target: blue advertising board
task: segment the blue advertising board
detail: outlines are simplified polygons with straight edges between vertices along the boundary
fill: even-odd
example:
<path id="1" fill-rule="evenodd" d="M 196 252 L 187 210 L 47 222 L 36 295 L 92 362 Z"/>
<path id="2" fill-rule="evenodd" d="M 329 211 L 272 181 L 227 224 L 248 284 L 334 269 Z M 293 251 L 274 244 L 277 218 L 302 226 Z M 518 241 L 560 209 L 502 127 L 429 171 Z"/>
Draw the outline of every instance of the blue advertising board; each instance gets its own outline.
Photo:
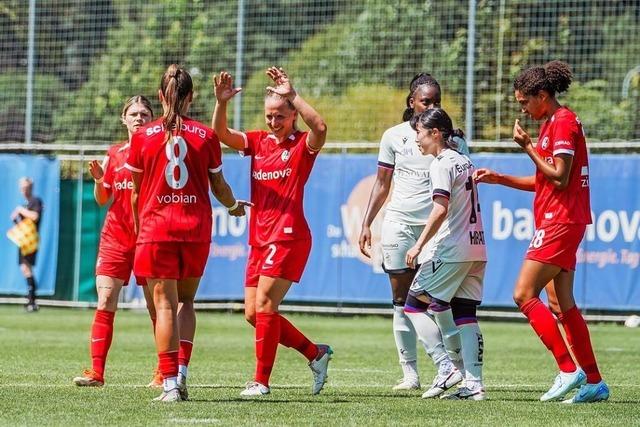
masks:
<path id="1" fill-rule="evenodd" d="M 373 260 L 362 256 L 358 249 L 358 236 L 376 171 L 376 155 L 327 155 L 319 156 L 305 191 L 305 211 L 313 236 L 313 249 L 301 283 L 293 287 L 287 297 L 288 301 L 310 301 L 356 303 L 390 303 L 391 295 L 387 277 L 381 269 L 381 255 L 378 243 L 382 211 L 373 225 Z M 605 309 L 640 310 L 640 194 L 637 189 L 640 178 L 640 156 L 594 155 L 590 159 L 591 191 L 594 224 L 589 227 L 578 253 L 578 261 L 574 289 L 580 307 Z M 481 184 L 479 190 L 489 258 L 485 280 L 483 305 L 513 307 L 512 291 L 524 254 L 533 235 L 532 194 L 499 186 Z M 210 257 L 198 295 L 199 300 L 224 299 L 239 299 L 243 297 L 244 268 L 247 252 L 248 218 L 232 218 L 214 201 L 214 224 Z M 533 163 L 526 156 L 516 154 L 475 154 L 471 157 L 477 167 L 487 167 L 506 173 L 529 176 L 534 173 Z M 249 198 L 249 160 L 227 154 L 223 173 L 239 198 Z"/>

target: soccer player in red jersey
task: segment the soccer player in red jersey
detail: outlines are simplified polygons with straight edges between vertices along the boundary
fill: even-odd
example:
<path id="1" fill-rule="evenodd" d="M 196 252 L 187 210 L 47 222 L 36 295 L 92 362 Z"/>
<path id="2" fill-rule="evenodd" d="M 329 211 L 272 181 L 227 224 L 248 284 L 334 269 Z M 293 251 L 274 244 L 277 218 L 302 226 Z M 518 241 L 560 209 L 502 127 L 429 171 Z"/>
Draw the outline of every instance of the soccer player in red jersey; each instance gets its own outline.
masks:
<path id="1" fill-rule="evenodd" d="M 161 372 L 164 378 L 163 392 L 156 400 L 167 402 L 187 400 L 186 378 L 196 324 L 194 298 L 208 258 L 212 227 L 212 212 L 209 190 L 210 186 L 217 200 L 225 206 L 233 216 L 244 216 L 246 202 L 236 200 L 222 173 L 221 151 L 218 139 L 211 129 L 186 116 L 193 97 L 193 84 L 189 72 L 173 63 L 163 75 L 160 86 L 159 96 L 163 109 L 163 117 L 143 127 L 133 136 L 126 167 L 132 171 L 133 187 L 131 200 L 137 234 L 134 274 L 147 278 L 147 284 L 152 294 L 157 316 L 155 338 Z"/>
<path id="2" fill-rule="evenodd" d="M 514 139 L 537 166 L 535 176 L 521 177 L 500 174 L 487 169 L 477 170 L 476 181 L 503 185 L 526 191 L 535 191 L 534 214 L 536 231 L 530 244 L 514 290 L 514 300 L 546 347 L 552 352 L 560 370 L 553 385 L 539 400 L 546 401 L 561 400 L 574 388 L 580 387 L 576 395 L 564 401 L 568 403 L 596 402 L 609 399 L 609 390 L 599 372 L 586 323 L 576 305 L 573 294 L 573 284 L 576 261 L 576 252 L 585 232 L 586 226 L 591 223 L 588 154 L 583 128 L 575 113 L 558 102 L 555 95 L 567 90 L 572 80 L 572 74 L 568 65 L 560 61 L 552 61 L 543 66 L 529 68 L 520 74 L 514 82 L 515 98 L 520 104 L 522 112 L 537 120 L 543 120 L 536 147 L 517 119 L 514 128 Z M 561 312 L 558 316 L 579 367 L 575 363 L 564 341 L 554 316 L 538 297 L 546 285 L 552 287 Z"/>
<path id="3" fill-rule="evenodd" d="M 233 87 L 232 77 L 224 71 L 214 79 L 217 102 L 212 120 L 214 129 L 224 144 L 251 157 L 251 193 L 254 206 L 251 211 L 249 244 L 251 248 L 247 264 L 245 283 L 245 317 L 255 328 L 255 340 L 257 364 L 254 381 L 249 383 L 240 396 L 248 397 L 265 395 L 270 392 L 269 379 L 274 364 L 278 343 L 295 349 L 306 357 L 313 374 L 312 394 L 319 394 L 326 381 L 329 360 L 333 351 L 328 345 L 314 344 L 277 311 L 293 282 L 300 282 L 311 248 L 311 234 L 303 212 L 304 186 L 308 179 L 318 153 L 325 143 L 327 128 L 322 118 L 294 89 L 287 75 L 281 68 L 271 67 L 266 72 L 275 87 L 268 87 L 265 99 L 265 119 L 270 132 L 262 131 L 241 132 L 227 127 L 227 102 L 242 89 Z M 309 128 L 309 133 L 295 129 L 298 113 Z"/>
<path id="4" fill-rule="evenodd" d="M 132 271 L 135 251 L 135 235 L 133 231 L 133 219 L 130 200 L 132 187 L 131 172 L 124 167 L 129 150 L 131 138 L 137 129 L 152 120 L 152 107 L 148 99 L 140 94 L 129 99 L 123 107 L 121 119 L 128 132 L 128 140 L 111 146 L 101 165 L 98 161 L 89 162 L 89 170 L 95 182 L 94 197 L 99 206 L 105 205 L 111 198 L 113 201 L 107 212 L 101 234 L 99 249 L 96 265 L 96 286 L 98 298 L 98 304 L 91 330 L 90 349 L 92 360 L 92 369 L 84 370 L 83 375 L 73 379 L 74 383 L 79 386 L 102 386 L 104 382 L 104 373 L 107 355 L 112 341 L 114 319 L 120 292 L 123 286 L 127 285 Z M 155 324 L 155 312 L 151 298 L 142 279 L 138 283 L 142 285 L 151 319 Z"/>

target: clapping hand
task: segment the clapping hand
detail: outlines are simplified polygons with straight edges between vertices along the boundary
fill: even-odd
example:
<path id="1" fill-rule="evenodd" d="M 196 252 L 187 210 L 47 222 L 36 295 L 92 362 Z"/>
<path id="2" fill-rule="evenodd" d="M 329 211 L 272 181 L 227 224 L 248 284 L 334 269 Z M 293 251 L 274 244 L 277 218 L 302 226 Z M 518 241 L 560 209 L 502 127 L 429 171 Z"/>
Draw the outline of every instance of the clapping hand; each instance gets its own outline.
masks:
<path id="1" fill-rule="evenodd" d="M 274 93 L 283 97 L 291 101 L 297 95 L 291 83 L 287 74 L 282 68 L 278 67 L 271 67 L 265 72 L 274 83 L 276 85 L 273 87 L 270 86 L 266 88 L 268 92 Z"/>

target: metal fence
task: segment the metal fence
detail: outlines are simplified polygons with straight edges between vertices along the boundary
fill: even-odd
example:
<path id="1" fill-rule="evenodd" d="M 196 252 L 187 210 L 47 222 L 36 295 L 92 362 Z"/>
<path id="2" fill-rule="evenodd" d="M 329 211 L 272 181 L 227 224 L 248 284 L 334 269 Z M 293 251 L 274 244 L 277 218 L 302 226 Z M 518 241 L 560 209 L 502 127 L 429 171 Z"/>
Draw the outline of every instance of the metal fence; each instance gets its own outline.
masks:
<path id="1" fill-rule="evenodd" d="M 125 99 L 139 92 L 155 99 L 160 75 L 170 62 L 182 62 L 194 77 L 197 92 L 191 115 L 207 123 L 214 105 L 210 80 L 215 71 L 230 70 L 244 90 L 234 102 L 231 118 L 238 128 L 260 127 L 263 90 L 267 83 L 263 70 L 274 63 L 287 68 L 300 92 L 316 106 L 328 123 L 332 142 L 360 142 L 360 149 L 375 149 L 365 143 L 376 142 L 386 128 L 400 121 L 411 77 L 419 71 L 430 72 L 442 83 L 445 107 L 473 141 L 503 141 L 509 139 L 518 108 L 512 97 L 512 78 L 526 66 L 560 58 L 572 66 L 576 82 L 562 99 L 579 113 L 590 140 L 609 141 L 614 149 L 619 141 L 640 141 L 640 0 L 549 0 L 439 1 L 327 0 L 230 1 L 164 0 L 154 2 L 113 0 L 8 0 L 0 9 L 0 142 L 106 144 L 126 136 L 118 118 Z M 527 123 L 534 134 L 538 126 Z"/>

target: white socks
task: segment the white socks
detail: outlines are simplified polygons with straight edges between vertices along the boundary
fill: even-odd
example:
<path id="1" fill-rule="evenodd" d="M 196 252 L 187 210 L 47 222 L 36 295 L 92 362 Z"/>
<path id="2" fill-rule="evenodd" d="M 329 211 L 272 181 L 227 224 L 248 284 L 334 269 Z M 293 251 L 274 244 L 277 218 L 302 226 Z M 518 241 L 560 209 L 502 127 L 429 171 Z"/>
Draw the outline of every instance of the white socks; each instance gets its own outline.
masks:
<path id="1" fill-rule="evenodd" d="M 166 393 L 174 389 L 178 388 L 177 379 L 177 377 L 168 377 L 170 378 L 165 378 L 163 381 L 163 389 Z"/>
<path id="2" fill-rule="evenodd" d="M 465 378 L 466 382 L 473 381 L 482 382 L 483 353 L 484 349 L 483 336 L 478 324 L 479 323 L 471 323 L 462 325 L 459 327 L 462 346 L 462 357 L 466 374 Z"/>
<path id="3" fill-rule="evenodd" d="M 454 321 L 451 309 L 448 309 L 443 311 L 433 312 L 435 320 L 441 332 L 444 346 L 449 357 L 454 365 L 462 372 L 464 372 L 464 366 L 461 352 L 462 344 L 459 330 Z"/>
<path id="4" fill-rule="evenodd" d="M 412 323 L 404 312 L 404 307 L 400 306 L 394 306 L 393 323 L 393 329 L 396 346 L 401 364 L 405 364 L 408 362 L 416 362 L 417 358 L 416 343 L 416 332 Z"/>
<path id="5" fill-rule="evenodd" d="M 422 313 L 408 313 L 407 316 L 411 321 L 418 337 L 418 338 L 423 345 L 425 350 L 436 366 L 440 366 L 441 364 L 449 359 L 442 341 L 442 336 L 439 328 L 429 313 L 426 312 Z"/>

